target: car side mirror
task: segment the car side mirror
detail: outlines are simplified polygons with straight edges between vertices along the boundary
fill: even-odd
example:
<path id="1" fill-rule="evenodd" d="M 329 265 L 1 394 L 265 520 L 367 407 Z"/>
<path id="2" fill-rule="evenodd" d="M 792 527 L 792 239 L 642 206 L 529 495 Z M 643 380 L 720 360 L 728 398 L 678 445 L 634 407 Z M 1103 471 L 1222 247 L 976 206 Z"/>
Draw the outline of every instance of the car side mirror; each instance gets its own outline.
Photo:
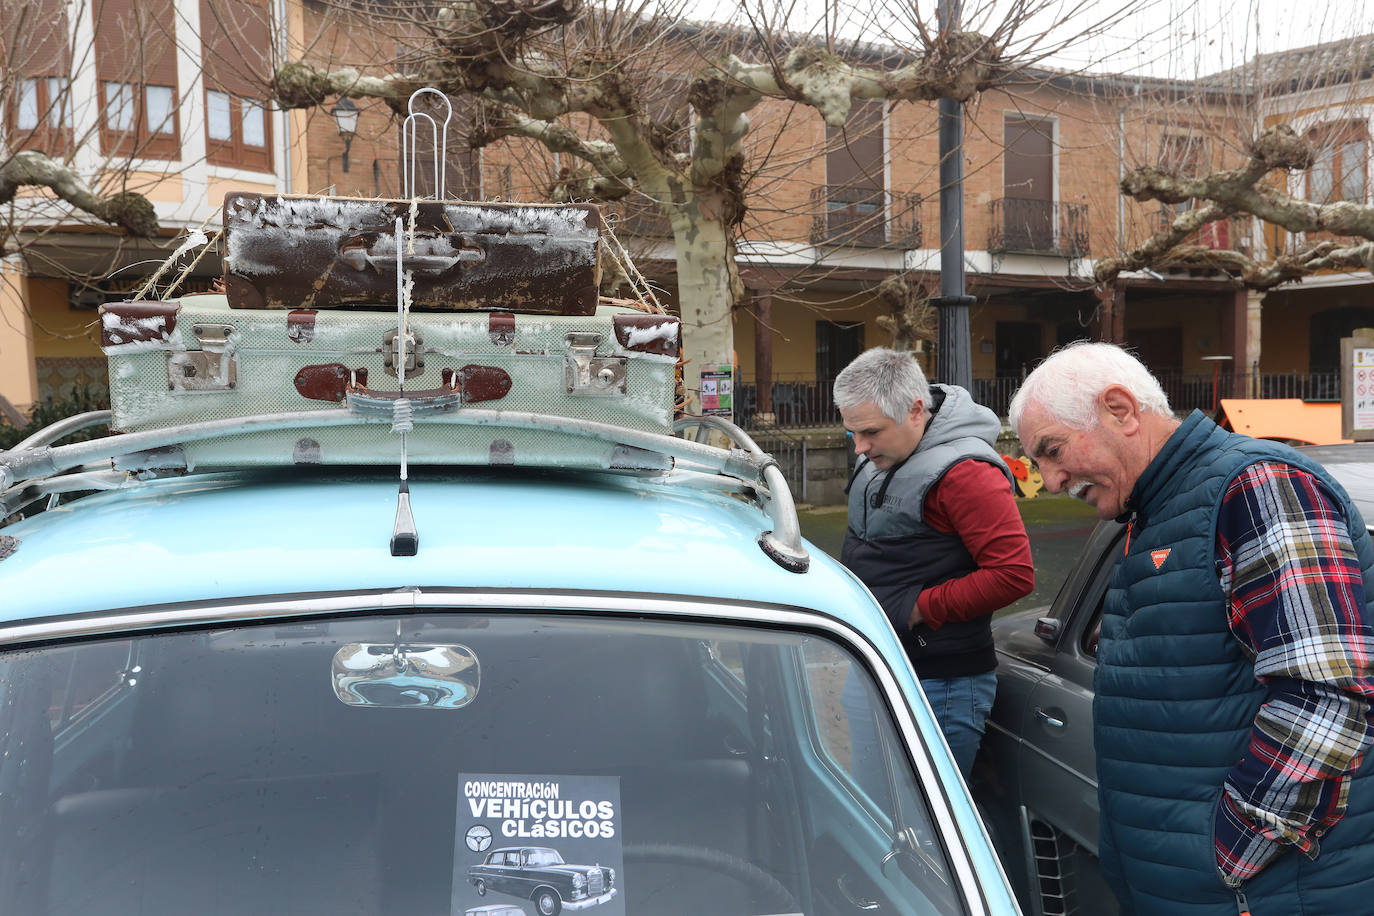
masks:
<path id="1" fill-rule="evenodd" d="M 1034 634 L 1051 646 L 1057 645 L 1062 627 L 1062 621 L 1052 617 L 1041 617 L 1036 620 L 1034 627 Z"/>
<path id="2" fill-rule="evenodd" d="M 398 641 L 391 643 L 350 643 L 339 648 L 334 655 L 331 668 L 333 690 L 339 700 L 348 705 L 393 708 L 457 709 L 468 705 L 476 697 L 480 684 L 480 664 L 472 650 L 460 644 L 440 645 L 415 645 Z"/>

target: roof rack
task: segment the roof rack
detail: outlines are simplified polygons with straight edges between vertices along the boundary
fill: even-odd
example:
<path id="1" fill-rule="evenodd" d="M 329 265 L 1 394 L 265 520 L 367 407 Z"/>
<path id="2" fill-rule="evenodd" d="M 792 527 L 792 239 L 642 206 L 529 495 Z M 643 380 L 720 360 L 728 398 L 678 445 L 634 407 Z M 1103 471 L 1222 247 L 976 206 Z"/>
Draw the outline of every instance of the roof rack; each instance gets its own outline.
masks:
<path id="1" fill-rule="evenodd" d="M 110 411 L 95 411 L 70 417 L 46 427 L 7 451 L 0 451 L 0 520 L 43 497 L 68 492 L 129 486 L 133 474 L 189 470 L 182 447 L 189 443 L 276 429 L 390 425 L 391 417 L 345 410 L 335 412 L 311 410 L 264 414 L 205 421 L 115 435 L 64 445 L 50 443 L 78 430 L 110 422 Z M 416 422 L 496 427 L 562 433 L 621 444 L 654 452 L 686 465 L 680 469 L 705 471 L 734 492 L 753 498 L 771 518 L 773 528 L 758 535 L 759 548 L 786 570 L 803 574 L 809 567 L 810 557 L 802 542 L 799 521 L 790 489 L 776 461 L 735 424 L 714 416 L 685 416 L 674 422 L 675 433 L 697 429 L 693 439 L 556 415 L 463 407 L 457 411 L 418 418 Z M 714 446 L 704 441 L 713 430 L 729 440 L 731 447 Z M 677 479 L 670 471 L 663 480 Z"/>

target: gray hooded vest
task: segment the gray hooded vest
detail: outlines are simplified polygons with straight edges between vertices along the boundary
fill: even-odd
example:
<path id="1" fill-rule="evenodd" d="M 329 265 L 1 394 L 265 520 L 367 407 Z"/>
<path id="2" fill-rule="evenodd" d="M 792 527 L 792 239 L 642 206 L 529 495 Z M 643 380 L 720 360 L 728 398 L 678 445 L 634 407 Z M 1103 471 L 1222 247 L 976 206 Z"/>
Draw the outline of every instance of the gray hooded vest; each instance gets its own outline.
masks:
<path id="1" fill-rule="evenodd" d="M 913 630 L 908 627 L 910 613 L 921 590 L 973 571 L 977 567 L 957 534 L 943 532 L 924 522 L 924 502 L 928 492 L 955 463 L 971 459 L 984 461 L 1002 469 L 1011 487 L 1011 472 L 993 446 L 1002 427 L 993 411 L 976 403 L 963 387 L 931 385 L 931 416 L 915 452 L 904 462 L 885 472 L 863 459 L 849 488 L 848 523 L 841 561 L 861 579 L 883 606 L 920 677 L 961 677 L 993 670 L 996 666 L 989 615 L 970 621 L 953 621 L 935 629 L 921 623 Z"/>

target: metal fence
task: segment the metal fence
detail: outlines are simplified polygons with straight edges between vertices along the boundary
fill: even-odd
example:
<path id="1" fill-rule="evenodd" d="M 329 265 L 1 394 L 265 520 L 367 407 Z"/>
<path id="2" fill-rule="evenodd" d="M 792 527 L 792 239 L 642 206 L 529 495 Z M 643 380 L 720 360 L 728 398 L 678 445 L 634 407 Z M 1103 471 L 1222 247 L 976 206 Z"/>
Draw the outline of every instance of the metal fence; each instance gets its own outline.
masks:
<path id="1" fill-rule="evenodd" d="M 808 444 L 805 436 L 795 437 L 775 429 L 753 431 L 752 436 L 761 449 L 773 457 L 787 481 L 789 489 L 797 502 L 807 502 L 809 498 L 807 483 L 808 469 Z"/>
<path id="2" fill-rule="evenodd" d="M 772 384 L 772 409 L 776 426 L 790 428 L 840 426 L 842 421 L 833 401 L 831 384 L 804 378 L 778 378 Z M 1253 367 L 1241 380 L 1249 398 L 1295 398 L 1311 401 L 1335 401 L 1340 399 L 1340 377 L 1338 371 L 1262 373 Z M 1198 409 L 1213 413 L 1221 399 L 1233 396 L 1235 371 L 1228 369 L 1214 373 L 1193 373 L 1177 371 L 1154 372 L 1175 411 L 1182 412 Z M 975 400 L 1005 418 L 1012 397 L 1025 377 L 1019 375 L 1008 377 L 973 378 L 971 392 Z M 757 384 L 751 380 L 737 386 L 736 421 L 746 429 L 757 428 Z"/>
<path id="3" fill-rule="evenodd" d="M 1335 371 L 1330 372 L 1290 373 L 1269 373 L 1258 375 L 1255 389 L 1257 393 L 1251 396 L 1266 398 L 1297 398 L 1314 401 L 1340 401 L 1340 373 Z"/>
<path id="4" fill-rule="evenodd" d="M 793 428 L 808 427 L 838 426 L 842 423 L 838 410 L 834 405 L 830 382 L 818 383 L 815 379 L 779 377 L 772 382 L 772 410 L 778 426 Z M 754 428 L 757 409 L 757 383 L 750 381 L 738 385 L 736 395 L 736 422 L 746 428 Z"/>

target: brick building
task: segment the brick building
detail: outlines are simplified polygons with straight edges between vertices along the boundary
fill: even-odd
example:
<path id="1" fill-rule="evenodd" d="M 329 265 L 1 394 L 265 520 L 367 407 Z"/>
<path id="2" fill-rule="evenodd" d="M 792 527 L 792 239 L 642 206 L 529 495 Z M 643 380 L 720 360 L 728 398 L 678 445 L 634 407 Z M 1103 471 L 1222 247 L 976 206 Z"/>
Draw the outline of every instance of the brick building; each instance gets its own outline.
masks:
<path id="1" fill-rule="evenodd" d="M 1203 82 L 1144 80 L 1037 72 L 982 96 L 967 109 L 965 129 L 965 234 L 975 395 L 1001 411 L 1023 373 L 1058 344 L 1086 336 L 1132 345 L 1163 379 L 1179 406 L 1207 406 L 1220 393 L 1286 394 L 1260 378 L 1286 373 L 1298 379 L 1327 368 L 1327 343 L 1352 323 L 1374 324 L 1368 313 L 1369 277 L 1341 276 L 1262 296 L 1245 292 L 1224 273 L 1194 270 L 1125 276 L 1111 290 L 1093 288 L 1094 259 L 1119 253 L 1152 233 L 1172 210 L 1125 200 L 1116 189 L 1124 170 L 1147 162 L 1196 173 L 1237 165 L 1252 118 L 1291 118 L 1328 133 L 1337 154 L 1321 181 L 1367 203 L 1368 112 L 1373 103 L 1351 106 L 1350 85 L 1296 86 L 1285 95 Z M 330 100 L 313 112 L 277 112 L 265 104 L 268 62 L 308 54 L 320 59 L 373 61 L 378 72 L 390 70 L 407 49 L 367 28 L 365 18 L 338 26 L 315 0 L 108 0 L 95 4 L 40 0 L 50 30 L 34 29 L 24 56 L 8 64 L 5 128 L 10 145 L 70 151 L 81 174 L 116 178 L 153 199 L 167 237 L 138 243 L 52 211 L 40 194 L 18 201 L 32 212 L 22 253 L 6 259 L 0 306 L 0 394 L 22 407 L 104 379 L 94 328 L 95 305 L 141 287 L 152 269 L 190 230 L 218 225 L 217 207 L 228 190 L 392 196 L 400 194 L 398 130 L 382 103 L 358 103 L 356 131 L 342 137 Z M 938 161 L 935 104 L 863 104 L 842 131 L 826 127 L 815 111 L 768 101 L 754 110 L 751 155 L 773 157 L 751 186 L 738 260 L 752 297 L 733 314 L 743 420 L 765 399 L 783 426 L 830 424 L 829 381 L 856 352 L 889 340 L 877 320 L 889 311 L 875 291 L 884 278 L 902 276 L 915 287 L 938 291 Z M 449 196 L 536 200 L 569 163 L 527 141 L 508 139 L 475 153 L 452 143 L 446 175 Z M 674 288 L 671 232 L 662 216 L 632 200 L 612 206 L 617 231 L 671 304 Z M 1205 226 L 1199 243 L 1255 250 L 1291 242 L 1246 222 Z M 210 257 L 188 270 L 182 289 L 204 288 L 220 270 Z M 933 372 L 940 356 L 927 344 L 923 357 Z M 1341 100 L 1335 127 L 1322 117 Z M 455 125 L 468 116 L 458 99 Z"/>

